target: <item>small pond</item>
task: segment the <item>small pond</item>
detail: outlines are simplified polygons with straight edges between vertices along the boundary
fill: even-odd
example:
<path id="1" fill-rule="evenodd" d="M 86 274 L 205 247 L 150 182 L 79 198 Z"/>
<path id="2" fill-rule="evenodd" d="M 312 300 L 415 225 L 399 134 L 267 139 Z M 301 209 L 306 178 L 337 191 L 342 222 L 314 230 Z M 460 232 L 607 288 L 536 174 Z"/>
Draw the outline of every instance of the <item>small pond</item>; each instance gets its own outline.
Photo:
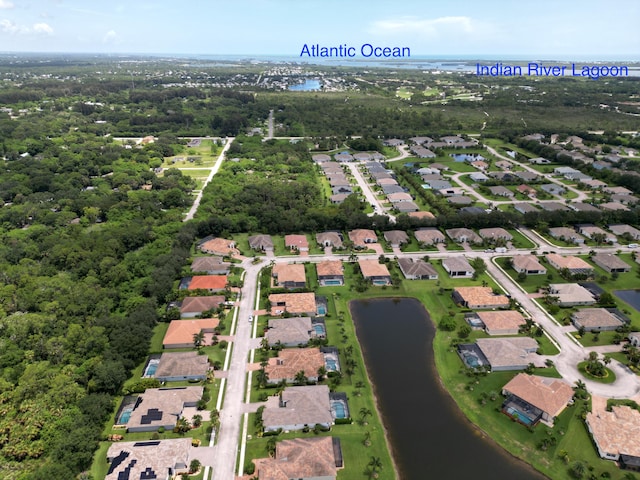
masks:
<path id="1" fill-rule="evenodd" d="M 640 290 L 636 289 L 632 289 L 628 290 L 617 290 L 613 291 L 613 294 L 620 299 L 630 305 L 638 311 L 640 311 Z"/>
<path id="2" fill-rule="evenodd" d="M 289 91 L 311 91 L 320 90 L 321 85 L 319 80 L 311 79 L 306 79 L 303 83 L 289 86 Z"/>

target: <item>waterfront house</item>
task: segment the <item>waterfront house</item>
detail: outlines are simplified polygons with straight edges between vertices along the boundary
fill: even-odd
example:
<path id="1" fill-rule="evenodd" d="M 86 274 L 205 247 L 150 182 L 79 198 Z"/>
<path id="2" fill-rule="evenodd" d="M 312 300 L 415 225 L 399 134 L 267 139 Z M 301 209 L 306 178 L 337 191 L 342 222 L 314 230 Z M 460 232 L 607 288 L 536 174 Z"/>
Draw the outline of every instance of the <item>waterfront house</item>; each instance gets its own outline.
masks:
<path id="1" fill-rule="evenodd" d="M 535 425 L 539 420 L 551 426 L 555 420 L 572 401 L 574 392 L 570 385 L 561 379 L 531 375 L 519 373 L 503 387 L 503 393 L 507 398 L 503 405 L 503 412 L 520 422 L 528 425 Z"/>

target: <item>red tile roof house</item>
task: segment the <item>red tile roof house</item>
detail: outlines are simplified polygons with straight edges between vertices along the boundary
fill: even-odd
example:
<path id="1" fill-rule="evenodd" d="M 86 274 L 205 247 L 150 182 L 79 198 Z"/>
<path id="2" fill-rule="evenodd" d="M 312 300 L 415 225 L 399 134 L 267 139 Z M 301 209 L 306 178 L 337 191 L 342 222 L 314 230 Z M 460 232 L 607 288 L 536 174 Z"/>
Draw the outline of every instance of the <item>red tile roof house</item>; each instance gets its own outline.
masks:
<path id="1" fill-rule="evenodd" d="M 503 395 L 508 397 L 503 406 L 503 412 L 515 419 L 518 420 L 523 413 L 532 425 L 540 421 L 551 426 L 556 419 L 573 399 L 574 392 L 571 386 L 561 379 L 529 375 L 520 373 L 503 387 Z"/>
<path id="2" fill-rule="evenodd" d="M 522 184 L 524 185 L 519 185 L 516 189 L 518 192 L 529 196 L 534 197 L 537 195 L 537 191 L 532 187 Z"/>
<path id="3" fill-rule="evenodd" d="M 328 231 L 316 234 L 316 240 L 319 245 L 323 247 L 343 248 L 343 242 L 342 235 L 337 232 Z"/>
<path id="4" fill-rule="evenodd" d="M 340 286 L 344 285 L 344 271 L 342 262 L 338 260 L 333 261 L 325 261 L 317 263 L 316 265 L 318 281 L 321 286 Z"/>
<path id="5" fill-rule="evenodd" d="M 359 259 L 358 262 L 363 276 L 366 280 L 370 280 L 375 285 L 391 285 L 391 276 L 385 264 L 380 264 L 377 259 Z"/>
<path id="6" fill-rule="evenodd" d="M 216 295 L 212 296 L 205 296 L 185 297 L 182 302 L 180 308 L 180 313 L 182 318 L 193 318 L 201 314 L 206 311 L 217 308 L 225 302 L 225 297 L 220 295 Z"/>
<path id="7" fill-rule="evenodd" d="M 313 348 L 296 348 L 284 349 L 279 352 L 277 357 L 268 359 L 268 363 L 265 368 L 268 378 L 268 384 L 276 384 L 285 381 L 290 384 L 295 382 L 295 377 L 298 372 L 303 371 L 308 381 L 315 382 L 318 380 L 318 371 L 321 367 L 325 367 L 325 360 L 324 355 L 317 346 Z"/>
<path id="8" fill-rule="evenodd" d="M 331 411 L 329 387 L 325 385 L 314 385 L 312 386 L 298 386 L 285 388 L 279 397 L 273 396 L 269 397 L 263 413 L 263 423 L 265 432 L 275 431 L 281 428 L 289 431 L 302 430 L 305 426 L 319 424 L 327 429 L 335 423 Z"/>
<path id="9" fill-rule="evenodd" d="M 194 348 L 194 335 L 201 333 L 213 334 L 215 329 L 219 323 L 218 319 L 211 318 L 207 319 L 185 320 L 172 320 L 163 339 L 163 349 L 180 348 Z"/>
<path id="10" fill-rule="evenodd" d="M 353 243 L 356 248 L 363 249 L 367 248 L 368 244 L 377 243 L 377 236 L 374 231 L 366 229 L 357 229 L 349 232 L 349 238 Z"/>
<path id="11" fill-rule="evenodd" d="M 272 269 L 272 275 L 274 279 L 274 286 L 288 289 L 305 288 L 306 284 L 305 268 L 303 264 L 275 264 Z"/>
<path id="12" fill-rule="evenodd" d="M 484 326 L 485 331 L 489 335 L 517 335 L 521 326 L 526 324 L 526 320 L 521 313 L 515 310 L 501 310 L 499 311 L 492 311 L 476 312 L 473 314 Z"/>
<path id="13" fill-rule="evenodd" d="M 616 405 L 611 408 L 611 412 L 605 410 L 593 411 L 587 414 L 586 423 L 601 458 L 620 462 L 621 467 L 637 470 L 640 462 L 640 412 L 626 405 Z"/>
<path id="14" fill-rule="evenodd" d="M 309 246 L 308 241 L 306 235 L 285 235 L 285 247 L 291 250 L 296 250 L 301 252 L 305 252 L 309 250 Z"/>
<path id="15" fill-rule="evenodd" d="M 500 239 L 504 240 L 509 241 L 513 240 L 513 236 L 506 230 L 502 228 L 498 227 L 499 228 L 488 228 L 480 229 L 478 232 L 481 238 L 489 240 L 496 240 Z"/>
<path id="16" fill-rule="evenodd" d="M 524 273 L 527 275 L 543 275 L 547 273 L 547 269 L 541 264 L 536 256 L 532 255 L 517 255 L 512 258 L 512 265 L 514 270 L 519 273 Z"/>
<path id="17" fill-rule="evenodd" d="M 271 313 L 274 315 L 280 315 L 286 312 L 292 314 L 317 315 L 317 306 L 314 292 L 310 292 L 308 293 L 294 293 L 272 294 L 268 297 L 271 304 Z"/>
<path id="18" fill-rule="evenodd" d="M 189 283 L 188 290 L 196 290 L 201 289 L 206 290 L 210 292 L 218 292 L 224 290 L 227 285 L 227 275 L 202 275 L 200 276 L 194 276 Z"/>
<path id="19" fill-rule="evenodd" d="M 343 468 L 343 457 L 339 437 L 313 437 L 311 438 L 298 438 L 282 441 L 277 443 L 274 457 L 254 459 L 256 478 L 260 480 L 288 480 L 292 479 L 309 480 L 336 480 L 338 469 Z"/>
<path id="20" fill-rule="evenodd" d="M 482 309 L 505 308 L 509 307 L 509 299 L 504 295 L 496 295 L 491 287 L 455 287 L 452 296 L 454 301 L 468 308 L 475 309 Z"/>
<path id="21" fill-rule="evenodd" d="M 207 355 L 201 355 L 194 350 L 185 352 L 166 352 L 162 354 L 156 371 L 153 377 L 163 382 L 198 380 L 205 380 L 210 368 L 209 360 Z"/>

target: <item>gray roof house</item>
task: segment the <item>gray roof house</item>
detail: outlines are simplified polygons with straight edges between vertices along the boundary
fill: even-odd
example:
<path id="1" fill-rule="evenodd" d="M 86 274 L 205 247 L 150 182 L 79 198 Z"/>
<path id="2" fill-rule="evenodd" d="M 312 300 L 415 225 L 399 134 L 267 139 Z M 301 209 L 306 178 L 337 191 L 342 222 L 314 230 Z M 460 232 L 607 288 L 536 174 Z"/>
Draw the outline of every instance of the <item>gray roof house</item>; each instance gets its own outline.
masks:
<path id="1" fill-rule="evenodd" d="M 546 192 L 553 195 L 563 195 L 566 191 L 566 189 L 561 186 L 554 183 L 550 183 L 548 184 L 544 184 L 540 186 L 540 190 L 541 189 Z"/>
<path id="2" fill-rule="evenodd" d="M 160 479 L 168 478 L 168 472 L 177 475 L 188 472 L 193 447 L 191 438 L 179 438 L 154 441 L 117 442 L 110 445 L 107 454 L 107 461 L 110 467 L 104 480 L 117 480 Z"/>
<path id="3" fill-rule="evenodd" d="M 514 197 L 514 192 L 503 186 L 490 186 L 492 187 L 488 187 L 492 195 L 505 197 L 510 198 Z"/>
<path id="4" fill-rule="evenodd" d="M 615 243 L 617 239 L 615 236 L 607 232 L 601 228 L 597 226 L 589 224 L 585 224 L 581 225 L 576 226 L 577 231 L 585 237 L 593 240 L 594 235 L 603 235 L 605 242 L 610 243 Z"/>
<path id="5" fill-rule="evenodd" d="M 271 319 L 268 320 L 268 329 L 265 334 L 268 344 L 272 346 L 278 343 L 286 347 L 292 347 L 307 344 L 312 337 L 312 323 L 310 317 L 289 317 L 291 318 Z"/>
<path id="6" fill-rule="evenodd" d="M 446 234 L 454 241 L 460 243 L 474 243 L 478 244 L 482 243 L 482 238 L 472 230 L 465 228 L 454 228 L 445 230 Z"/>
<path id="7" fill-rule="evenodd" d="M 580 245 L 585 242 L 585 238 L 581 235 L 576 232 L 572 229 L 565 227 L 554 227 L 549 229 L 549 233 L 551 237 L 568 242 Z"/>
<path id="8" fill-rule="evenodd" d="M 329 231 L 316 234 L 316 240 L 318 244 L 324 247 L 329 247 L 342 248 L 343 242 L 342 235 L 338 232 Z"/>
<path id="9" fill-rule="evenodd" d="M 475 272 L 475 270 L 463 256 L 458 257 L 449 257 L 442 260 L 442 265 L 445 270 L 452 278 L 462 277 L 465 278 L 469 278 L 473 276 Z"/>
<path id="10" fill-rule="evenodd" d="M 150 388 L 139 395 L 126 425 L 128 432 L 148 432 L 157 431 L 160 427 L 170 431 L 175 427 L 185 407 L 195 407 L 203 394 L 203 386 L 193 386 L 191 387 L 157 388 Z"/>
<path id="11" fill-rule="evenodd" d="M 329 387 L 325 385 L 315 385 L 311 386 L 286 387 L 280 395 L 268 397 L 266 407 L 263 412 L 264 431 L 274 431 L 280 429 L 293 431 L 302 429 L 306 426 L 312 426 L 319 424 L 327 428 L 334 424 L 334 419 L 331 411 Z"/>
<path id="12" fill-rule="evenodd" d="M 421 259 L 405 258 L 400 258 L 398 261 L 399 268 L 407 279 L 414 280 L 418 279 L 423 280 L 434 280 L 438 278 L 438 274 L 433 266 Z"/>
<path id="13" fill-rule="evenodd" d="M 568 284 L 553 284 L 549 285 L 549 294 L 552 296 L 557 297 L 558 301 L 558 305 L 564 307 L 568 306 L 591 305 L 595 304 L 596 301 L 590 291 L 576 283 L 570 283 Z"/>
<path id="14" fill-rule="evenodd" d="M 513 240 L 513 236 L 506 230 L 500 227 L 494 228 L 488 228 L 480 229 L 478 232 L 481 238 L 486 239 L 495 240 L 500 239 L 504 240 L 509 241 Z"/>
<path id="15" fill-rule="evenodd" d="M 624 325 L 624 322 L 614 314 L 604 308 L 587 308 L 583 309 L 580 309 L 571 315 L 571 320 L 574 326 L 578 329 L 583 328 L 588 332 L 597 331 L 612 331 Z"/>
<path id="16" fill-rule="evenodd" d="M 272 251 L 274 247 L 273 241 L 270 235 L 260 234 L 261 235 L 249 236 L 248 240 L 250 248 L 257 251 Z"/>
<path id="17" fill-rule="evenodd" d="M 397 202 L 393 204 L 394 210 L 395 208 L 398 212 L 403 213 L 416 212 L 420 210 L 418 206 L 415 202 L 411 201 L 400 201 L 402 202 Z"/>
<path id="18" fill-rule="evenodd" d="M 195 257 L 191 265 L 191 270 L 194 272 L 203 272 L 212 275 L 221 275 L 228 274 L 231 264 L 226 262 L 223 262 L 221 257 L 213 256 L 209 256 L 205 257 Z"/>
<path id="19" fill-rule="evenodd" d="M 439 243 L 445 243 L 446 239 L 445 235 L 436 227 L 426 227 L 418 229 L 414 233 L 415 238 L 418 242 L 424 245 L 431 245 Z"/>
<path id="20" fill-rule="evenodd" d="M 531 363 L 540 364 L 540 357 L 535 353 L 539 347 L 535 339 L 528 337 L 515 337 L 511 338 L 480 338 L 475 341 L 477 345 L 488 361 L 492 371 L 523 370 Z"/>
<path id="21" fill-rule="evenodd" d="M 393 230 L 384 232 L 384 237 L 391 247 L 398 247 L 409 242 L 409 238 L 406 232 L 401 230 Z"/>
<path id="22" fill-rule="evenodd" d="M 617 256 L 613 254 L 605 253 L 599 253 L 592 257 L 592 261 L 597 265 L 610 273 L 621 273 L 628 272 L 632 269 L 627 263 L 622 260 Z"/>
<path id="23" fill-rule="evenodd" d="M 532 212 L 536 212 L 539 211 L 536 207 L 529 203 L 517 203 L 513 204 L 514 209 L 520 213 L 524 214 Z"/>
<path id="24" fill-rule="evenodd" d="M 616 235 L 621 236 L 629 236 L 633 240 L 640 240 L 640 231 L 634 227 L 626 224 L 613 224 L 608 226 L 609 230 Z"/>
<path id="25" fill-rule="evenodd" d="M 455 195 L 447 197 L 447 202 L 456 205 L 470 205 L 474 203 L 473 199 L 467 196 L 463 195 Z"/>
<path id="26" fill-rule="evenodd" d="M 512 265 L 515 271 L 519 273 L 524 273 L 527 275 L 531 275 L 546 274 L 547 270 L 539 261 L 537 257 L 533 255 L 515 255 L 512 260 Z"/>
<path id="27" fill-rule="evenodd" d="M 155 378 L 161 381 L 177 381 L 200 380 L 205 380 L 210 367 L 207 355 L 200 355 L 195 351 L 190 351 L 186 352 L 182 352 L 162 353 L 158 366 L 154 375 Z"/>

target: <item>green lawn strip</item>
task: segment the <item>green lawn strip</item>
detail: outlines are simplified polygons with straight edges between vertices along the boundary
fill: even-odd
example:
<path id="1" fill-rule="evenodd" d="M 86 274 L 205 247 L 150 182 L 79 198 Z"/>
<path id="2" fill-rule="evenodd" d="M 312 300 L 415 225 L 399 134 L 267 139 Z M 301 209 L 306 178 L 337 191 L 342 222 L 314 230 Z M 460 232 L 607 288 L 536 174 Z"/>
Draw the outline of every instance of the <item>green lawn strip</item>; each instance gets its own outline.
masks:
<path id="1" fill-rule="evenodd" d="M 513 229 L 508 229 L 509 232 L 513 237 L 512 243 L 515 248 L 520 248 L 533 249 L 537 246 L 529 239 L 517 230 Z"/>
<path id="2" fill-rule="evenodd" d="M 236 243 L 236 248 L 240 251 L 242 255 L 249 257 L 260 256 L 264 256 L 264 252 L 257 252 L 250 248 L 248 241 L 248 237 L 255 234 L 242 233 L 238 233 L 233 235 L 233 239 Z"/>
<path id="3" fill-rule="evenodd" d="M 560 353 L 558 349 L 545 334 L 541 336 L 536 336 L 535 339 L 539 342 L 540 346 L 538 353 L 542 355 L 556 355 Z"/>
<path id="4" fill-rule="evenodd" d="M 454 173 L 469 172 L 477 172 L 478 170 L 469 164 L 465 162 L 457 162 L 447 155 L 445 156 L 436 158 L 435 162 L 447 166 L 451 170 L 442 172 L 446 175 L 449 175 Z"/>
<path id="5" fill-rule="evenodd" d="M 581 337 L 577 331 L 575 332 L 571 332 L 571 335 L 579 341 L 582 346 L 587 347 L 607 345 L 611 345 L 615 343 L 616 336 L 622 335 L 615 331 L 607 331 L 592 333 L 588 331 Z"/>
<path id="6" fill-rule="evenodd" d="M 319 245 L 317 243 L 315 234 L 307 234 L 306 236 L 308 240 L 309 246 L 309 253 L 310 255 L 319 254 L 324 254 L 324 248 Z"/>
<path id="7" fill-rule="evenodd" d="M 149 351 L 151 353 L 163 353 L 163 340 L 169 326 L 169 322 L 159 322 L 154 328 Z"/>

